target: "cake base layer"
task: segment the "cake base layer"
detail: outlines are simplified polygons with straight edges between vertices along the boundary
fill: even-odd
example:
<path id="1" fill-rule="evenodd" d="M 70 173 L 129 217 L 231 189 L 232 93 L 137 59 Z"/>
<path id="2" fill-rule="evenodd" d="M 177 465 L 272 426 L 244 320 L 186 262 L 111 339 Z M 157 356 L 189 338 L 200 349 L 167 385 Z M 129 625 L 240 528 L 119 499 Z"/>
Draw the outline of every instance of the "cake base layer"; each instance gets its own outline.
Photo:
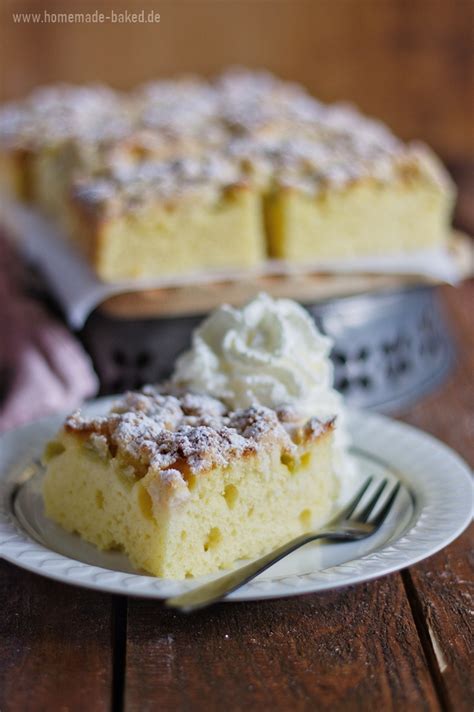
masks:
<path id="1" fill-rule="evenodd" d="M 300 263 L 317 260 L 405 252 L 441 246 L 447 241 L 452 205 L 452 197 L 432 183 L 421 178 L 417 180 L 382 183 L 369 179 L 339 190 L 329 190 L 313 196 L 290 189 L 283 189 L 268 198 L 267 217 L 269 252 L 274 257 Z"/>
<path id="2" fill-rule="evenodd" d="M 76 437 L 64 433 L 48 446 L 45 458 L 48 468 L 43 491 L 47 515 L 69 531 L 78 533 L 86 540 L 102 549 L 118 548 L 125 551 L 135 566 L 157 576 L 178 579 L 205 574 L 230 566 L 238 559 L 255 557 L 328 520 L 338 493 L 338 482 L 332 470 L 332 429 L 328 429 L 294 458 L 275 446 L 263 453 L 248 455 L 223 468 L 217 468 L 198 476 L 187 474 L 186 497 L 170 499 L 160 478 L 150 472 L 140 479 L 134 479 L 118 459 L 105 459 Z"/>

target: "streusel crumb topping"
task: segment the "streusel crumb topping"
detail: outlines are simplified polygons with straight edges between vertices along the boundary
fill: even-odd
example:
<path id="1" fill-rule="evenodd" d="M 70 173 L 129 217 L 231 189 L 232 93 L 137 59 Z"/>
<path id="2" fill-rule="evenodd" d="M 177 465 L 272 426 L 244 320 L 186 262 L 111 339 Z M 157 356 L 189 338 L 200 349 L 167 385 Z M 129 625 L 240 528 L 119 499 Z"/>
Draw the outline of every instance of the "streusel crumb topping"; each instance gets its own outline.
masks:
<path id="1" fill-rule="evenodd" d="M 171 472 L 178 471 L 185 476 L 204 472 L 216 467 L 226 467 L 233 459 L 249 454 L 255 454 L 277 444 L 282 450 L 290 452 L 295 449 L 295 442 L 317 437 L 332 427 L 333 422 L 323 423 L 314 419 L 297 431 L 294 426 L 290 429 L 280 413 L 261 405 L 230 412 L 222 402 L 209 396 L 189 393 L 164 393 L 158 388 L 149 386 L 138 392 L 130 392 L 124 395 L 105 416 L 89 417 L 77 412 L 66 419 L 65 432 L 86 436 L 89 446 L 101 456 L 117 457 L 133 468 L 134 475 L 143 476 L 151 468 L 166 478 Z"/>
<path id="2" fill-rule="evenodd" d="M 442 173 L 427 155 L 425 149 L 399 141 L 385 125 L 363 115 L 352 106 L 341 103 L 326 105 L 309 95 L 303 87 L 280 80 L 265 72 L 248 72 L 234 69 L 209 82 L 192 77 L 151 82 L 125 95 L 103 86 L 77 86 L 61 85 L 37 90 L 23 101 L 11 102 L 0 109 L 0 146 L 39 149 L 64 142 L 74 146 L 80 159 L 75 176 L 73 195 L 84 210 L 101 215 L 115 215 L 158 201 L 167 203 L 173 198 L 213 203 L 230 187 L 246 186 L 269 191 L 276 189 L 297 190 L 312 196 L 324 194 L 328 186 L 342 190 L 358 181 L 372 179 L 383 184 L 406 175 L 406 169 L 423 172 L 436 182 L 443 181 Z"/>

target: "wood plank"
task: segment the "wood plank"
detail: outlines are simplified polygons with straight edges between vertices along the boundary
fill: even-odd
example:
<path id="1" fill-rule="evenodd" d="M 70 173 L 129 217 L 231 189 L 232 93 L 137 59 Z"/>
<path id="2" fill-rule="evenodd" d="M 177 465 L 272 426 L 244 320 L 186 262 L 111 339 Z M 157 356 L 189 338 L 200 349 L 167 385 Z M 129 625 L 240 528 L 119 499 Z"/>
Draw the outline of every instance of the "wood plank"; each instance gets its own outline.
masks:
<path id="1" fill-rule="evenodd" d="M 37 712 L 41 710 L 66 710 L 70 712 L 101 712 L 110 709 L 112 687 L 112 600 L 110 596 L 68 586 L 31 574 L 0 560 L 0 599 L 2 603 L 2 614 L 0 618 L 0 709 L 4 712 Z"/>
<path id="2" fill-rule="evenodd" d="M 211 712 L 225 710 L 332 710 L 438 710 L 439 705 L 399 574 L 377 581 L 324 594 L 274 601 L 221 605 L 188 617 L 168 610 L 156 602 L 131 600 L 129 604 L 125 701 L 125 710 L 187 710 Z"/>
<path id="3" fill-rule="evenodd" d="M 405 572 L 404 577 L 413 612 L 425 651 L 433 671 L 439 693 L 445 708 L 458 712 L 471 712 L 474 698 L 474 680 L 472 662 L 474 635 L 474 622 L 472 607 L 474 592 L 474 525 L 453 544 L 429 559 Z"/>
<path id="4" fill-rule="evenodd" d="M 430 661 L 444 706 L 457 712 L 471 710 L 474 697 L 474 680 L 470 663 L 474 634 L 472 611 L 472 599 L 474 592 L 474 527 L 471 527 L 463 536 L 445 550 L 412 568 L 404 576 L 413 611 L 427 656 Z M 430 432 L 454 448 L 474 465 L 474 280 L 457 289 L 443 289 L 442 293 L 458 340 L 458 361 L 456 370 L 444 388 L 418 404 L 403 419 Z"/>

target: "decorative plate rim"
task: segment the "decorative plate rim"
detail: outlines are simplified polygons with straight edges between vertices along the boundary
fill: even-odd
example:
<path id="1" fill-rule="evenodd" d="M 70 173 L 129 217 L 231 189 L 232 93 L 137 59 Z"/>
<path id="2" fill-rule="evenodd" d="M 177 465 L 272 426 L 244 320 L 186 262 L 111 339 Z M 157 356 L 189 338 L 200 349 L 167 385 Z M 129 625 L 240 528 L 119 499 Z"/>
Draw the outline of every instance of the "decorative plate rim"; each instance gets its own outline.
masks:
<path id="1" fill-rule="evenodd" d="M 471 521 L 473 488 L 470 468 L 455 452 L 432 436 L 408 425 L 378 414 L 350 409 L 348 419 L 355 446 L 376 459 L 382 459 L 391 468 L 398 471 L 415 496 L 415 511 L 411 522 L 398 538 L 373 551 L 343 563 L 307 573 L 254 580 L 228 597 L 229 601 L 239 601 L 275 598 L 333 589 L 370 580 L 412 565 L 432 555 L 457 538 Z M 192 588 L 196 581 L 173 581 L 99 567 L 73 559 L 49 549 L 33 539 L 22 529 L 11 509 L 11 498 L 14 476 L 38 455 L 41 443 L 54 433 L 64 415 L 56 415 L 0 435 L 0 557 L 27 570 L 61 582 L 110 593 L 149 598 L 161 599 Z M 87 404 L 95 410 L 104 408 L 111 402 L 111 398 L 102 398 Z"/>

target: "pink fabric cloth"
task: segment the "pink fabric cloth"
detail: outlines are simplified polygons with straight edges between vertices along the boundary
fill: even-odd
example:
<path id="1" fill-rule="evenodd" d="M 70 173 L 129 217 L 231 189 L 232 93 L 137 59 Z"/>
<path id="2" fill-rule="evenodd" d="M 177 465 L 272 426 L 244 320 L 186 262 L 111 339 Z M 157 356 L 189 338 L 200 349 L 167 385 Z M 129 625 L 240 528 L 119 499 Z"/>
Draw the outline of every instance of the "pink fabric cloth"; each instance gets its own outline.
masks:
<path id="1" fill-rule="evenodd" d="M 97 393 L 98 383 L 89 358 L 79 343 L 61 323 L 50 316 L 44 307 L 24 291 L 27 286 L 26 275 L 21 263 L 6 241 L 0 237 L 0 431 L 4 431 L 60 410 L 74 409 L 84 399 Z"/>

